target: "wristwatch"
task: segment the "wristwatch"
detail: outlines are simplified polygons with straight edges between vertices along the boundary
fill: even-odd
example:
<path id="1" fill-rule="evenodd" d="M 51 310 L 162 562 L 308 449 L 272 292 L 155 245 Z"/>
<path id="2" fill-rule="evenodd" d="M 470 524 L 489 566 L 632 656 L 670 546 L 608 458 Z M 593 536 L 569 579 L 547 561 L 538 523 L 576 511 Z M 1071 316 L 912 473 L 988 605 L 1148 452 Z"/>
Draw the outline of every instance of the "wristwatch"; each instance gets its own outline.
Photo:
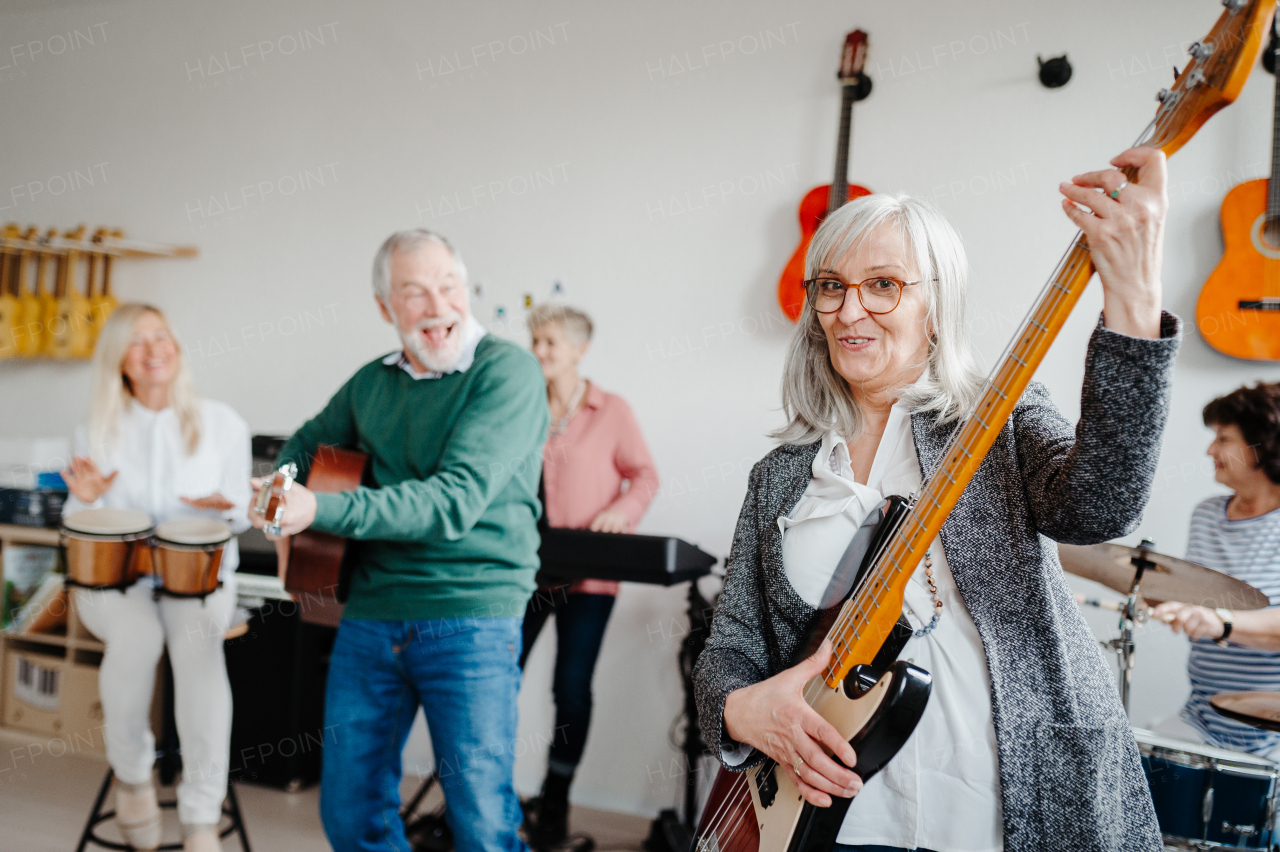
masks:
<path id="1" fill-rule="evenodd" d="M 1224 625 L 1224 630 L 1222 634 L 1218 639 L 1214 640 L 1218 646 L 1227 647 L 1228 643 L 1227 641 L 1232 632 L 1234 617 L 1233 611 L 1223 608 L 1217 608 L 1213 611 L 1222 621 Z"/>

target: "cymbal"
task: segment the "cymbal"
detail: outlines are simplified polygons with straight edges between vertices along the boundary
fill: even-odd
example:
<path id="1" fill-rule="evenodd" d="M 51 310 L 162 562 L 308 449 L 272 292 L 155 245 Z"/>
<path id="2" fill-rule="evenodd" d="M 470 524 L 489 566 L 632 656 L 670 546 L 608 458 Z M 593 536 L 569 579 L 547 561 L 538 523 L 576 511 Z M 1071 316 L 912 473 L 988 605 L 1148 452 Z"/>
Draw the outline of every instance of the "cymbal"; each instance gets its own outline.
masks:
<path id="1" fill-rule="evenodd" d="M 1272 731 L 1280 731 L 1280 692 L 1272 691 L 1242 691 L 1218 693 L 1210 698 L 1210 702 L 1219 713 L 1227 717 L 1261 729 Z"/>
<path id="2" fill-rule="evenodd" d="M 1068 572 L 1100 583 L 1122 594 L 1129 594 L 1137 570 L 1130 560 L 1139 556 L 1155 564 L 1144 572 L 1139 587 L 1141 596 L 1151 604 L 1172 601 L 1238 610 L 1249 610 L 1267 607 L 1270 601 L 1260 590 L 1240 580 L 1202 565 L 1148 550 L 1112 543 L 1084 546 L 1058 544 L 1062 566 Z"/>

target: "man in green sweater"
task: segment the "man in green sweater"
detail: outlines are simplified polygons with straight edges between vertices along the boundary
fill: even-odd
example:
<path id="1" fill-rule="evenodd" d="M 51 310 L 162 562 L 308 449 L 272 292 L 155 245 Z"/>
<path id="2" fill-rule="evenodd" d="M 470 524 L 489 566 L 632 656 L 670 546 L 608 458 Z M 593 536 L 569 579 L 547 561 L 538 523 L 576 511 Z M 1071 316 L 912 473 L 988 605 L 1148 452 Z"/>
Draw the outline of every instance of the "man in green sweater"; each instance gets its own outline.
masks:
<path id="1" fill-rule="evenodd" d="M 470 315 L 465 266 L 447 240 L 419 228 L 394 234 L 382 245 L 374 261 L 374 292 L 380 312 L 398 330 L 403 349 L 365 365 L 283 446 L 278 463 L 295 462 L 301 478 L 320 443 L 365 451 L 374 486 L 335 494 L 316 493 L 295 484 L 288 493 L 282 531 L 288 536 L 309 528 L 352 539 L 354 573 L 329 668 L 324 724 L 335 729 L 335 742 L 324 747 L 321 801 L 322 823 L 335 850 L 410 850 L 398 812 L 402 750 L 419 704 L 426 717 L 457 850 L 525 850 L 517 832 L 522 816 L 512 779 L 516 735 L 521 620 L 538 565 L 538 484 L 549 417 L 540 365 L 525 349 L 491 335 Z"/>

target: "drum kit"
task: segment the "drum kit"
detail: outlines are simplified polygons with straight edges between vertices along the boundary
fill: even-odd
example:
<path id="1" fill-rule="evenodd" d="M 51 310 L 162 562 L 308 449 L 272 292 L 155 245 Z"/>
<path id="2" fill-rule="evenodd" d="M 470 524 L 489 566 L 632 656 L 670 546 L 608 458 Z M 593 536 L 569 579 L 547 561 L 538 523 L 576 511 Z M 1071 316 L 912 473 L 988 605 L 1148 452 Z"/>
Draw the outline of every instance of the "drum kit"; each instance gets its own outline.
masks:
<path id="1" fill-rule="evenodd" d="M 1133 728 L 1167 850 L 1280 850 L 1276 821 L 1280 810 L 1280 764 L 1263 757 L 1170 738 Z M 1119 603 L 1077 598 L 1080 603 L 1120 612 L 1119 636 L 1100 644 L 1117 655 L 1119 666 L 1119 692 L 1127 714 L 1135 658 L 1134 627 L 1152 617 L 1149 605 L 1172 601 L 1239 610 L 1259 609 L 1270 605 L 1268 598 L 1253 586 L 1213 569 L 1156 552 L 1152 542 L 1144 540 L 1137 548 L 1111 543 L 1088 546 L 1058 545 L 1064 570 L 1102 584 L 1126 597 Z M 1211 699 L 1212 706 L 1225 717 L 1262 729 L 1280 732 L 1280 692 L 1247 691 L 1220 693 Z"/>
<path id="2" fill-rule="evenodd" d="M 152 517 L 141 511 L 109 509 L 85 509 L 67 516 L 62 520 L 61 536 L 66 555 L 67 585 L 96 590 L 125 590 L 146 573 L 157 577 L 156 595 L 203 599 L 220 587 L 219 571 L 224 550 L 233 535 L 230 527 L 219 521 L 207 518 L 184 518 L 167 521 L 156 526 Z"/>

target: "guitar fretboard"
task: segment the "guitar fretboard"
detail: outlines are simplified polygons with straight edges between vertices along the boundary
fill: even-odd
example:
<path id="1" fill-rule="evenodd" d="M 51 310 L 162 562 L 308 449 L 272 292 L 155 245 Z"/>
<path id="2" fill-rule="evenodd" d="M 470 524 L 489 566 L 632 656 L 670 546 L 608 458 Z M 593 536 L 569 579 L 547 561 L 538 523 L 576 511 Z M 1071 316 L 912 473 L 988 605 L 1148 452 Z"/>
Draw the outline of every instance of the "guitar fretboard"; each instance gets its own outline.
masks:
<path id="1" fill-rule="evenodd" d="M 827 211 L 828 215 L 843 206 L 848 199 L 848 177 L 849 147 L 851 136 L 852 111 L 856 96 L 857 87 L 856 82 L 842 84 L 842 102 L 836 160 L 833 179 L 829 193 Z"/>

